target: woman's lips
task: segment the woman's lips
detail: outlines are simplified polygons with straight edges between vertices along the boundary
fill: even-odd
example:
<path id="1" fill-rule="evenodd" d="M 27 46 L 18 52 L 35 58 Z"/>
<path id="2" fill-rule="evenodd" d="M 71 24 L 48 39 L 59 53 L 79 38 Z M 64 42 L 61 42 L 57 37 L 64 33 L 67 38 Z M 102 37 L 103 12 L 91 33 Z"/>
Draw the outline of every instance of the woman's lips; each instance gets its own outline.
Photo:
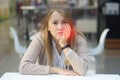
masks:
<path id="1" fill-rule="evenodd" d="M 63 32 L 58 32 L 58 34 L 63 34 Z"/>

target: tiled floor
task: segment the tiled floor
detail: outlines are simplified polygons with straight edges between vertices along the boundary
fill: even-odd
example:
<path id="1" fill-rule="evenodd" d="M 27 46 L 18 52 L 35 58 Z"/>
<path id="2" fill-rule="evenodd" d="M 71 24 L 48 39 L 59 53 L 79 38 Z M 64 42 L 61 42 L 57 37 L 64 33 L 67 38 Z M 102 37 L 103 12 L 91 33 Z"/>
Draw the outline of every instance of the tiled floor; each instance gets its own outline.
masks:
<path id="1" fill-rule="evenodd" d="M 0 77 L 6 72 L 11 72 L 18 71 L 18 68 L 20 60 L 19 55 L 15 52 L 14 48 L 13 41 L 10 37 L 9 33 L 9 29 L 10 23 L 8 19 L 7 21 L 1 22 L 0 25 Z M 120 74 L 120 49 L 105 49 L 104 54 L 104 56 L 99 56 L 101 57 L 105 60 L 104 61 L 101 65 L 100 63 L 102 69 L 104 70 L 104 73 L 119 74 Z M 94 41 L 91 43 L 89 44 L 93 46 L 94 42 Z"/>

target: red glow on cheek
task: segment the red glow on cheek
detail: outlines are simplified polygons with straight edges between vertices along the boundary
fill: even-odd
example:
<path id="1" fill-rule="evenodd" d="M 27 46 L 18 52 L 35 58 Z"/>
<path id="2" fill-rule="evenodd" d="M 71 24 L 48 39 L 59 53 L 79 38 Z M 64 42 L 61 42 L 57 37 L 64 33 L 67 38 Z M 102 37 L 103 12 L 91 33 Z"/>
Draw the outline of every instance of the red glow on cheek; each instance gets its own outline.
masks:
<path id="1" fill-rule="evenodd" d="M 74 30 L 75 29 L 71 28 L 70 36 L 69 36 L 68 41 L 69 43 L 72 39 L 73 40 L 75 33 L 74 34 Z"/>

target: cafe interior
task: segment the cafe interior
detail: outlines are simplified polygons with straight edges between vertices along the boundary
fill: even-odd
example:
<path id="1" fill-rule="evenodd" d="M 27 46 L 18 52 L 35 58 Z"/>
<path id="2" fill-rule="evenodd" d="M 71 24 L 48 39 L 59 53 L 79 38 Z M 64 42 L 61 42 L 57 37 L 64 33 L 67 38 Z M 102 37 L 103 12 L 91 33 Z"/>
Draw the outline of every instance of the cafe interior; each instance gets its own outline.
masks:
<path id="1" fill-rule="evenodd" d="M 119 74 L 120 76 L 120 33 L 119 29 L 120 25 L 120 0 L 0 0 L 0 78 L 4 73 L 9 72 L 18 72 L 19 70 L 19 64 L 27 48 L 31 42 L 32 40 L 39 30 L 42 23 L 41 23 L 44 16 L 46 12 L 48 7 L 53 6 L 61 7 L 66 9 L 66 10 L 70 11 L 71 15 L 74 20 L 76 28 L 85 35 L 89 51 L 89 58 L 90 56 L 89 66 L 87 74 Z"/>

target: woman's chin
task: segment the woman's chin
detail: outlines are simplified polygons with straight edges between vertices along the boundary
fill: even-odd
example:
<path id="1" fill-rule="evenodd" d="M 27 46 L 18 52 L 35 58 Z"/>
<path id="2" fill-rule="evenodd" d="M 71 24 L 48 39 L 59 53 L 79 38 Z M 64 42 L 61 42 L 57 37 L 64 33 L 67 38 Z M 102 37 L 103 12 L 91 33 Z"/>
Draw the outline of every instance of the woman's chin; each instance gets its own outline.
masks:
<path id="1" fill-rule="evenodd" d="M 60 40 L 62 37 L 63 36 L 57 36 L 57 40 Z"/>
<path id="2" fill-rule="evenodd" d="M 56 39 L 59 40 L 61 39 L 63 34 L 58 34 L 57 36 L 56 34 Z"/>

